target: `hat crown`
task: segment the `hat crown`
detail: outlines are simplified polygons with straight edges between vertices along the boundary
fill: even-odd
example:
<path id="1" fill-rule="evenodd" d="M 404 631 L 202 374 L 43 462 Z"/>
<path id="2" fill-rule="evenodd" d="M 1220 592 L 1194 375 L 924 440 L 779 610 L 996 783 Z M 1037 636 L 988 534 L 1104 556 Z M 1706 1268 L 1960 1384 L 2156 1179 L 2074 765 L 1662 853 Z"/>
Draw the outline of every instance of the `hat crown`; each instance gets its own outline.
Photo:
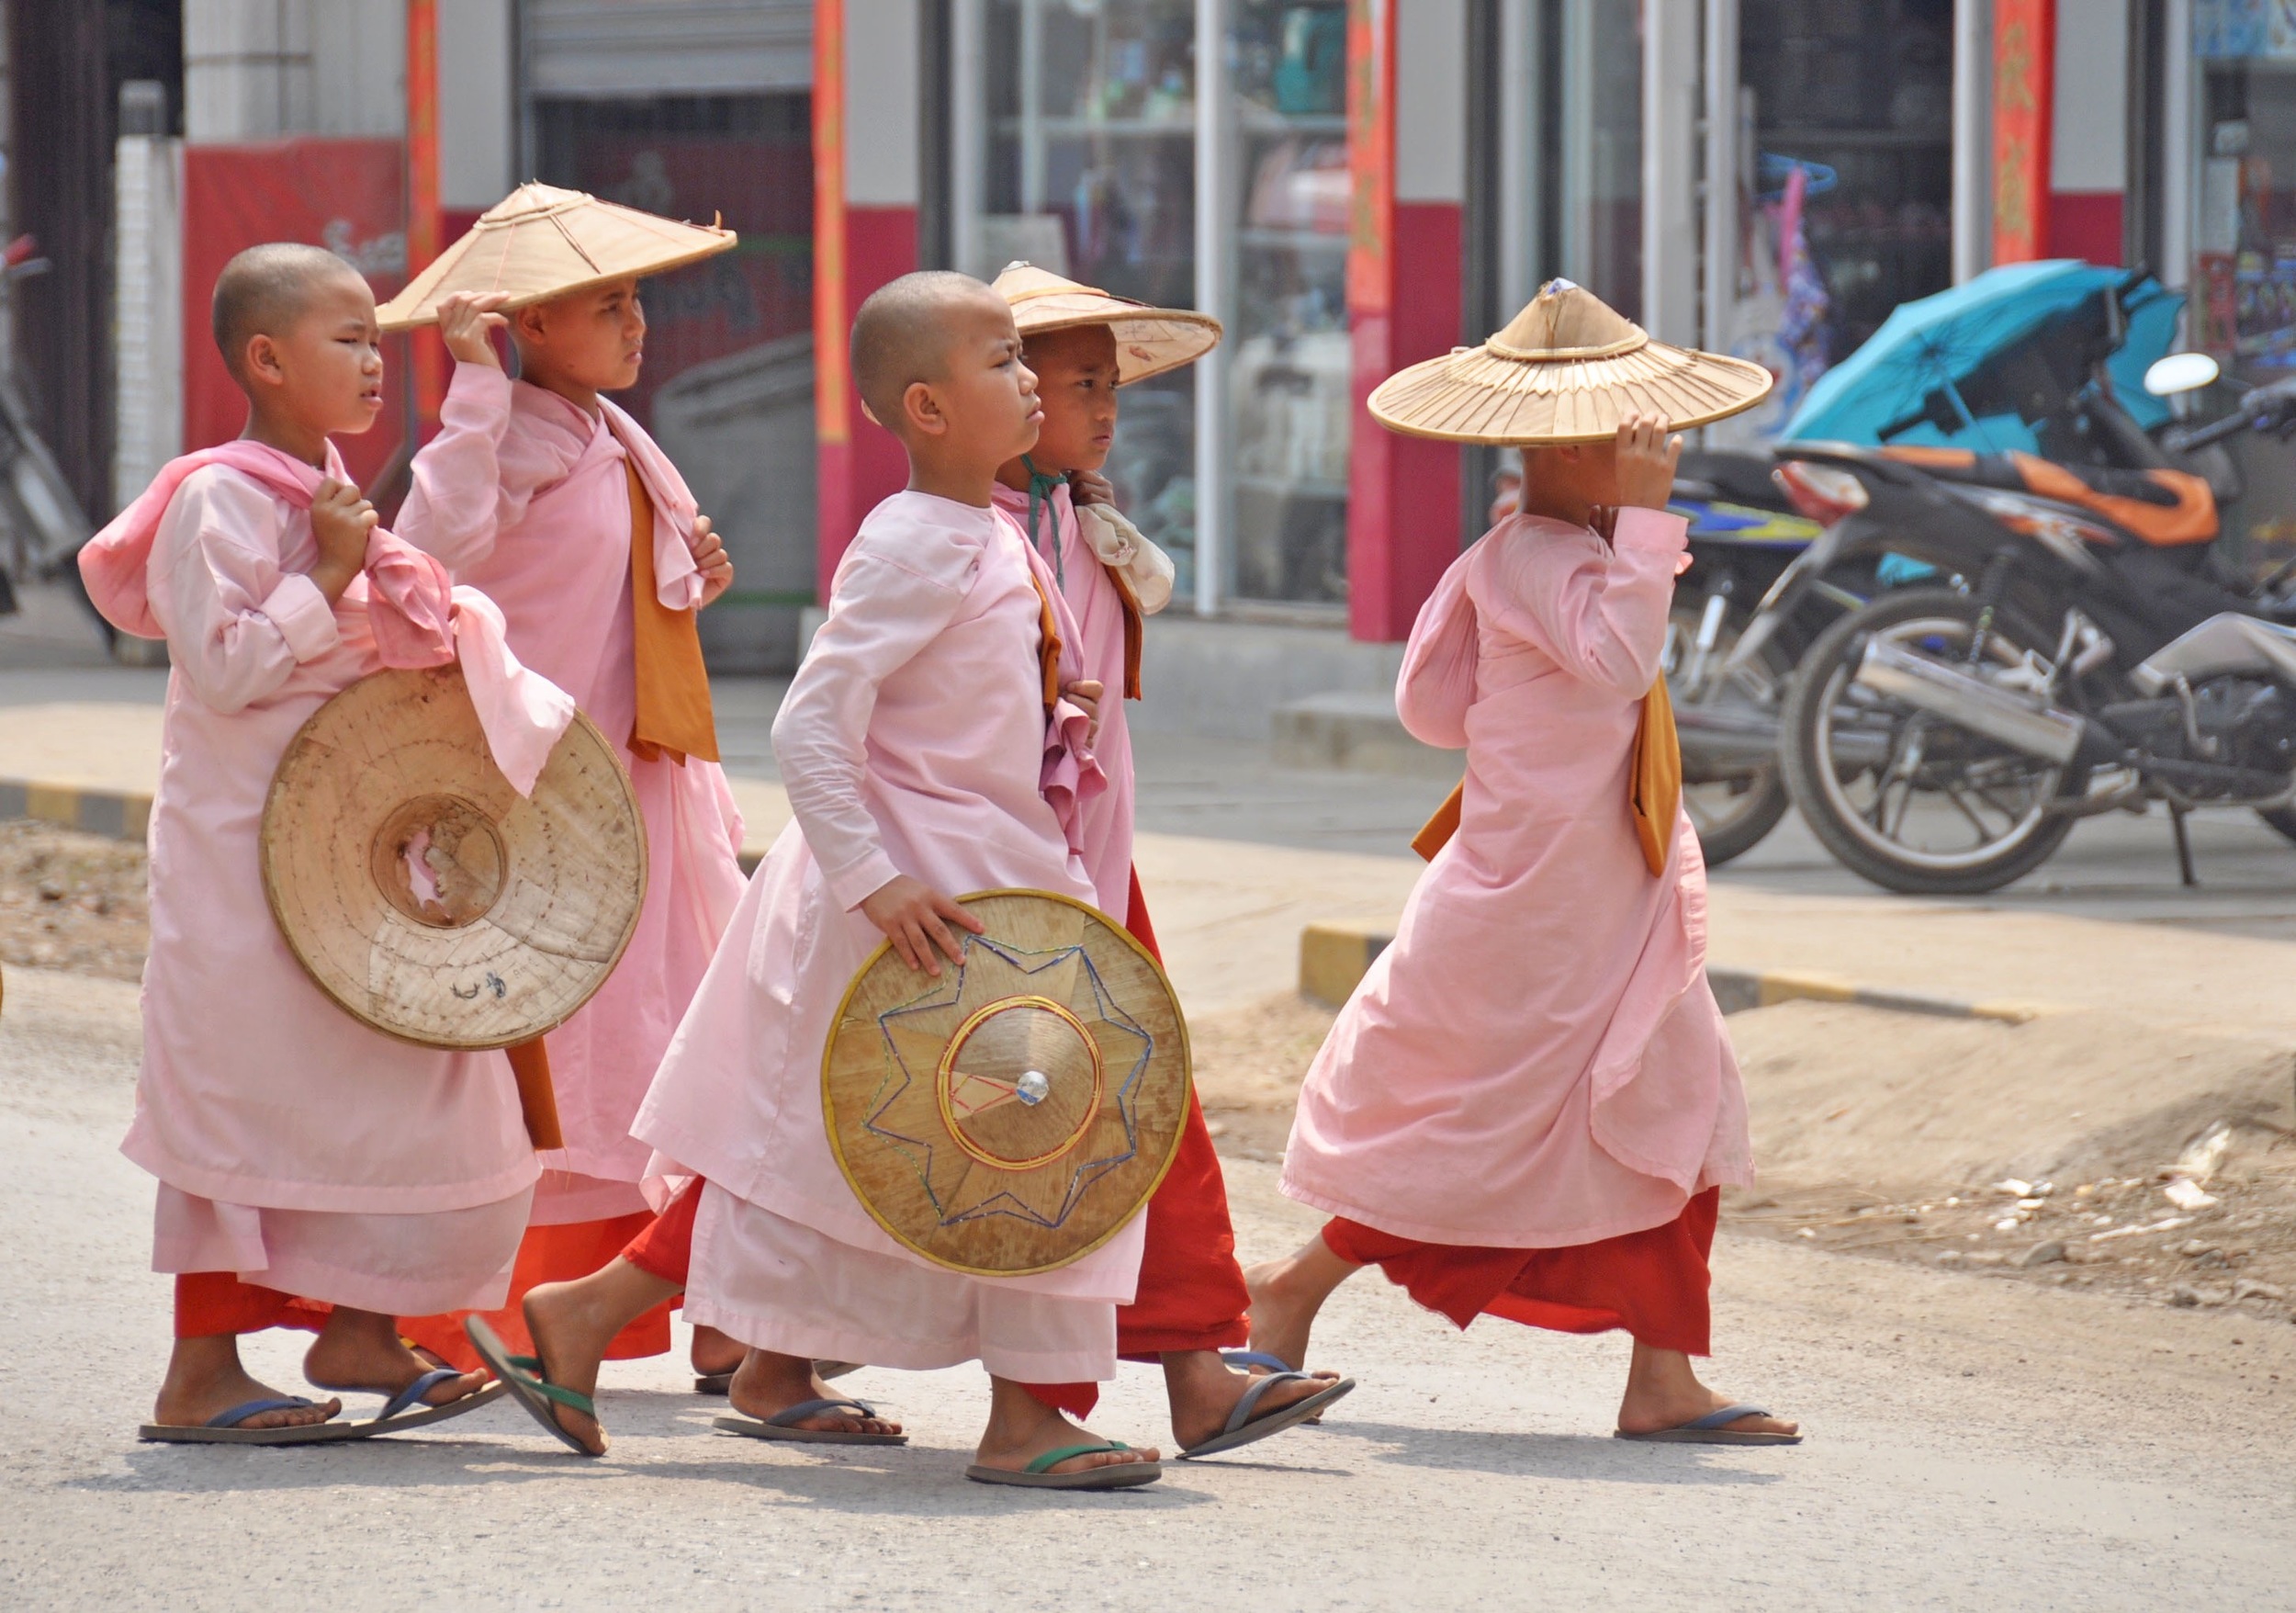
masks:
<path id="1" fill-rule="evenodd" d="M 1590 291 L 1566 279 L 1552 279 L 1534 298 L 1486 346 L 1498 356 L 1527 362 L 1556 362 L 1619 356 L 1645 346 L 1649 339 L 1642 328 L 1623 317 Z"/>
<path id="2" fill-rule="evenodd" d="M 483 213 L 478 221 L 482 225 L 501 225 L 516 223 L 591 202 L 593 198 L 586 193 L 531 181 L 518 186 L 501 201 Z"/>

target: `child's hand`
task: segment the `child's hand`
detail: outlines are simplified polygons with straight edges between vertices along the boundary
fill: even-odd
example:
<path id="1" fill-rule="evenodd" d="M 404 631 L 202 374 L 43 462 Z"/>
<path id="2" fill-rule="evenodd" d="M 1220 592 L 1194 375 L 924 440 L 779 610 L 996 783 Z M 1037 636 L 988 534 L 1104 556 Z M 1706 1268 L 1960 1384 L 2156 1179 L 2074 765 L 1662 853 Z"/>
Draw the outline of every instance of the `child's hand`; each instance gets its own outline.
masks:
<path id="1" fill-rule="evenodd" d="M 316 494 L 309 515 L 320 556 L 310 576 L 332 606 L 364 569 L 369 534 L 378 522 L 378 513 L 355 488 L 331 479 L 323 480 Z"/>
<path id="2" fill-rule="evenodd" d="M 439 306 L 438 321 L 440 333 L 450 354 L 459 362 L 484 365 L 500 370 L 502 367 L 491 339 L 491 332 L 507 326 L 507 318 L 498 310 L 508 299 L 507 294 L 458 292 L 445 299 Z"/>
<path id="3" fill-rule="evenodd" d="M 1100 705 L 1105 687 L 1098 680 L 1077 680 L 1064 683 L 1060 690 L 1061 696 L 1083 709 L 1089 718 L 1088 739 L 1097 739 L 1100 725 Z"/>
<path id="4" fill-rule="evenodd" d="M 1078 507 L 1106 506 L 1114 507 L 1115 501 L 1112 483 L 1098 472 L 1087 470 L 1070 471 L 1068 478 L 1074 504 Z"/>
<path id="5" fill-rule="evenodd" d="M 978 935 L 985 929 L 982 921 L 948 897 L 918 880 L 898 874 L 861 901 L 862 914 L 886 935 L 895 950 L 912 970 L 921 969 L 937 979 L 941 972 L 934 945 L 953 963 L 963 963 L 960 944 L 947 928 L 950 922 Z"/>
<path id="6" fill-rule="evenodd" d="M 1671 495 L 1683 441 L 1679 435 L 1667 436 L 1663 417 L 1631 412 L 1620 423 L 1615 440 L 1616 503 L 1620 506 L 1664 510 Z"/>
<path id="7" fill-rule="evenodd" d="M 703 577 L 702 608 L 709 605 L 726 591 L 734 578 L 734 569 L 722 539 L 715 532 L 712 522 L 706 515 L 696 517 L 689 549 Z"/>

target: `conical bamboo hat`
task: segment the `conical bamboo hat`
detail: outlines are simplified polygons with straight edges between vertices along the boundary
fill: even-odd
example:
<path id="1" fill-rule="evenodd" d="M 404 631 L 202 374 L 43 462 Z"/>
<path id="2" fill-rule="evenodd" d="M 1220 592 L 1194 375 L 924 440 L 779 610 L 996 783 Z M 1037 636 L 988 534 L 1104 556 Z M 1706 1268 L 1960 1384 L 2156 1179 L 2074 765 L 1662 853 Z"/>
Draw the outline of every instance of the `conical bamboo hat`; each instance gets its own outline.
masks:
<path id="1" fill-rule="evenodd" d="M 356 1019 L 391 1036 L 427 1046 L 467 1050 L 509 1046 L 554 1029 L 588 1000 L 610 974 L 635 930 L 647 882 L 646 838 L 632 786 L 610 742 L 580 714 L 551 752 L 530 796 L 520 796 L 490 753 L 459 667 L 377 671 L 331 698 L 296 733 L 275 773 L 262 819 L 258 856 L 266 896 L 285 942 L 317 986 Z"/>
<path id="2" fill-rule="evenodd" d="M 823 1109 L 832 1153 L 862 1206 L 893 1238 L 939 1266 L 977 1276 L 1017 1276 L 1069 1266 L 1116 1236 L 1146 1204 L 1171 1165 L 1188 1109 L 1190 1077 L 1186 1029 L 1169 985 L 1153 956 L 1109 916 L 1071 898 L 1040 891 L 1001 889 L 959 898 L 986 926 L 983 935 L 958 932 L 964 961 L 935 979 L 912 970 L 885 944 L 857 973 L 839 1007 L 823 1058 Z"/>
<path id="3" fill-rule="evenodd" d="M 672 221 L 580 192 L 530 182 L 485 212 L 468 231 L 377 311 L 383 330 L 397 331 L 436 322 L 439 303 L 455 293 L 507 293 L 511 310 L 612 280 L 667 271 L 732 248 L 738 239 L 732 230 Z"/>
<path id="4" fill-rule="evenodd" d="M 1063 277 L 1024 262 L 1008 264 L 992 286 L 1013 307 L 1016 327 L 1022 336 L 1094 325 L 1109 326 L 1118 346 L 1120 386 L 1165 373 L 1199 359 L 1218 344 L 1223 331 L 1217 318 L 1193 310 L 1153 308 Z"/>
<path id="5" fill-rule="evenodd" d="M 1481 344 L 1409 367 L 1383 381 L 1367 401 L 1379 423 L 1402 434 L 1482 445 L 1541 446 L 1608 440 L 1627 412 L 1660 413 L 1673 431 L 1706 424 L 1750 408 L 1770 392 L 1774 378 L 1761 366 L 1741 359 L 1660 344 L 1586 290 L 1567 280 L 1551 280 L 1505 328 Z"/>

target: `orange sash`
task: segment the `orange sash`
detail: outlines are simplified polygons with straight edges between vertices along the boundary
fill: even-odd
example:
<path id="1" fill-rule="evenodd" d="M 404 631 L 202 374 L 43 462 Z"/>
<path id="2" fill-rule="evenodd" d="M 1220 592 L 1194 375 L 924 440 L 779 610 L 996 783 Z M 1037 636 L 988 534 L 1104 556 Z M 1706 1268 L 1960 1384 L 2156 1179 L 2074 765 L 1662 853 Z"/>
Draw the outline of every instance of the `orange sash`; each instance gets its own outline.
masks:
<path id="1" fill-rule="evenodd" d="M 534 1147 L 538 1151 L 562 1149 L 565 1145 L 555 1100 L 555 1092 L 544 1038 L 538 1037 L 505 1049 L 518 1088 L 523 1122 Z"/>
<path id="2" fill-rule="evenodd" d="M 625 457 L 631 512 L 633 608 L 636 711 L 628 745 L 635 756 L 650 761 L 665 755 L 681 766 L 690 755 L 712 762 L 719 760 L 708 679 L 698 637 L 697 611 L 670 609 L 658 602 L 654 564 L 654 510 L 636 467 Z"/>
<path id="3" fill-rule="evenodd" d="M 1144 616 L 1130 581 L 1120 569 L 1104 563 L 1104 569 L 1116 588 L 1123 613 L 1124 653 L 1124 686 L 1121 692 L 1124 698 L 1134 700 L 1142 698 L 1141 670 L 1144 636 Z"/>
<path id="4" fill-rule="evenodd" d="M 1063 647 L 1051 598 L 1031 568 L 1030 578 L 1040 601 L 1040 660 L 1043 705 L 1049 717 L 1061 695 L 1060 659 Z"/>

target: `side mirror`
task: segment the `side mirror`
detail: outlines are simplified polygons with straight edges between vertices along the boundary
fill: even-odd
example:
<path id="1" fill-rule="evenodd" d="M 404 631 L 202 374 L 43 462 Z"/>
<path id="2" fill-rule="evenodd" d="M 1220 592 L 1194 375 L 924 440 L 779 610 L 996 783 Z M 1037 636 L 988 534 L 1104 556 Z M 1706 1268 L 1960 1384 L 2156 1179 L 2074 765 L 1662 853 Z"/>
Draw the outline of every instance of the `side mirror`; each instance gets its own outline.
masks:
<path id="1" fill-rule="evenodd" d="M 2217 382 L 2221 373 L 2218 362 L 2208 354 L 2197 352 L 2184 352 L 2165 356 L 2148 367 L 2142 383 L 2148 393 L 2157 397 L 2164 397 L 2198 390 Z"/>

